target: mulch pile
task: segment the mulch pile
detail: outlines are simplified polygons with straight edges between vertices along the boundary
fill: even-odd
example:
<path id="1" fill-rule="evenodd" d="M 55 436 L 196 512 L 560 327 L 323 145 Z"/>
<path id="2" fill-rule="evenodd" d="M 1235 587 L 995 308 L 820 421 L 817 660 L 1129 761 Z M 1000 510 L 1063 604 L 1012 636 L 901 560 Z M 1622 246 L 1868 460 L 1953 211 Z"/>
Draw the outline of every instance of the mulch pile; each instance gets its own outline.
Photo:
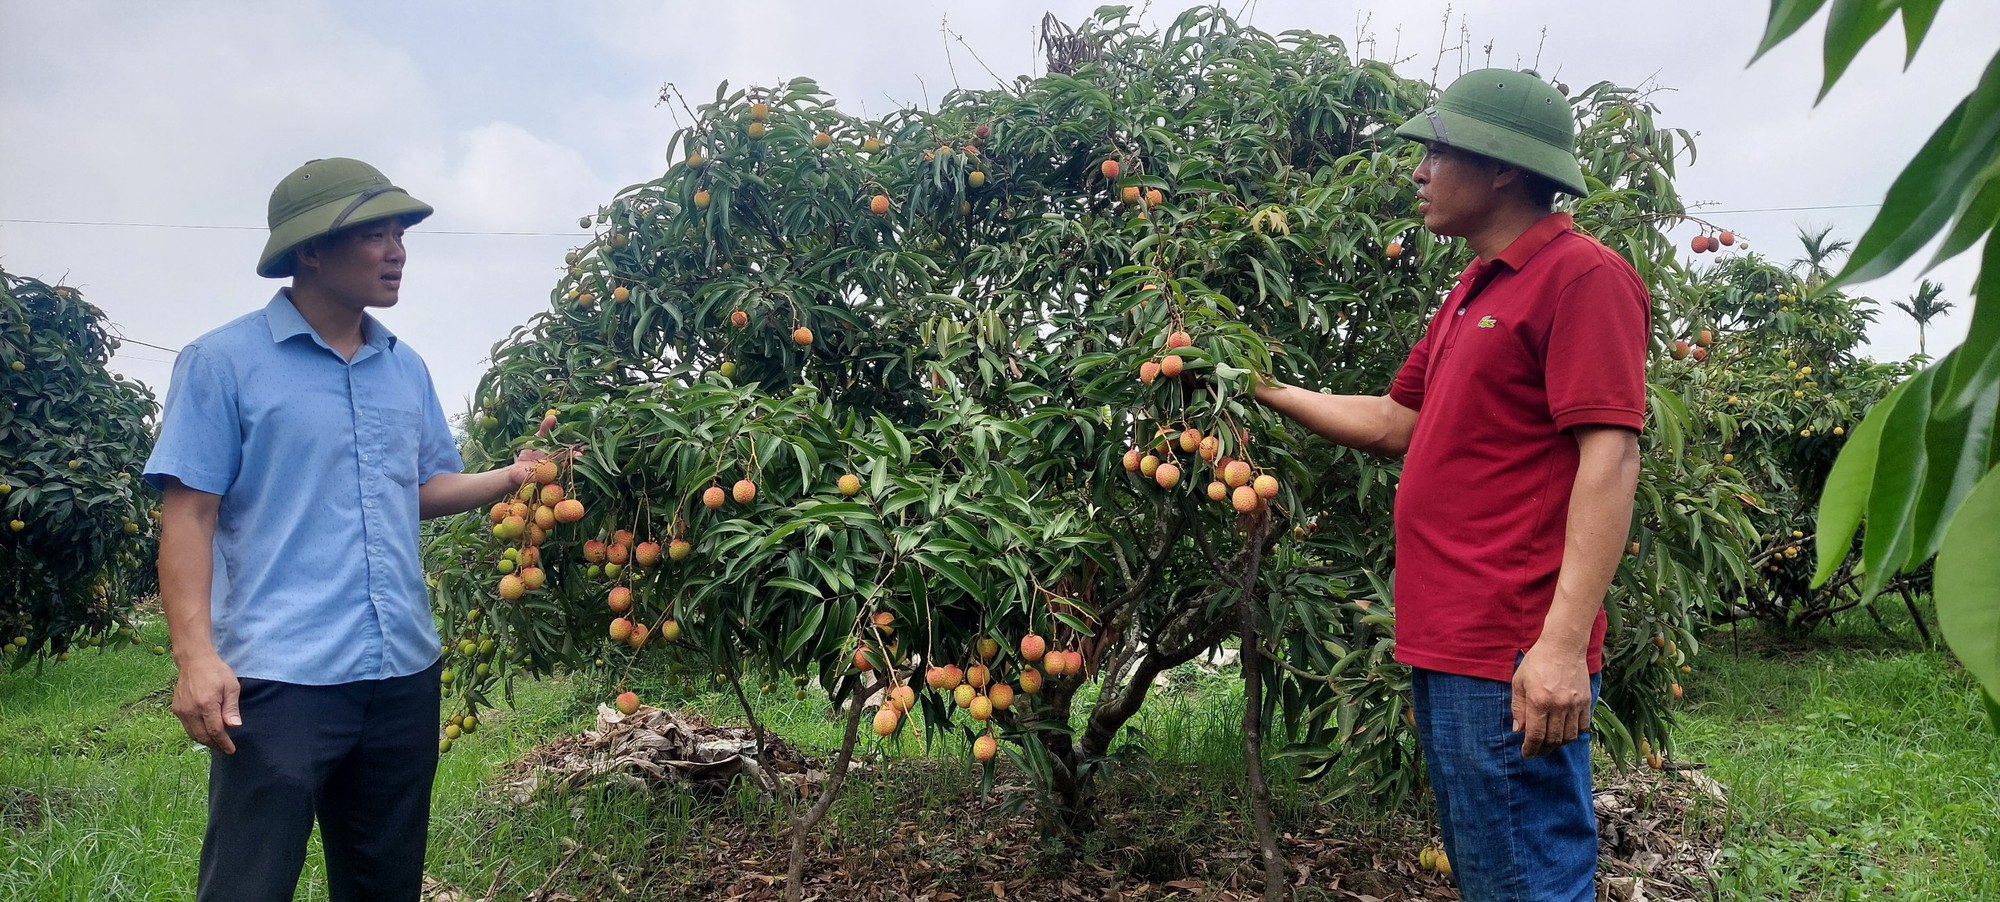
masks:
<path id="1" fill-rule="evenodd" d="M 756 734 L 747 728 L 715 725 L 692 713 L 675 713 L 643 705 L 630 716 L 603 705 L 594 729 L 547 743 L 503 771 L 502 787 L 517 803 L 526 803 L 545 788 L 579 788 L 604 784 L 620 784 L 647 791 L 666 783 L 699 792 L 722 792 L 740 776 L 768 793 L 784 790 L 796 797 L 805 786 L 825 779 L 795 747 L 773 734 L 760 761 Z"/>
<path id="2" fill-rule="evenodd" d="M 898 811 L 904 822 L 824 821 L 805 878 L 805 899 L 928 902 L 999 899 L 1033 902 L 1124 902 L 1128 900 L 1260 900 L 1263 877 L 1246 805 L 1225 802 L 1240 797 L 1239 787 L 1132 785 L 1114 778 L 1100 797 L 1104 815 L 1084 852 L 1073 853 L 1047 835 L 1022 782 L 1000 785 L 986 798 L 972 791 Z M 826 775 L 814 763 L 775 736 L 760 765 L 750 731 L 646 707 L 627 718 L 606 707 L 595 729 L 551 742 L 505 769 L 498 789 L 517 803 L 552 788 L 619 784 L 650 791 L 680 786 L 699 794 L 724 789 L 739 776 L 769 791 L 810 797 Z M 1600 823 L 1600 902 L 1693 902 L 1711 897 L 1709 874 L 1722 838 L 1716 817 L 1696 817 L 1695 809 L 1722 801 L 1723 789 L 1694 766 L 1602 772 L 1595 801 Z M 543 902 L 596 898 L 702 899 L 753 902 L 781 899 L 790 839 L 784 829 L 717 816 L 704 820 L 699 837 L 654 861 L 612 861 L 578 848 L 528 899 Z M 1459 899 L 1448 878 L 1417 866 L 1418 852 L 1435 841 L 1428 825 L 1410 816 L 1396 815 L 1364 824 L 1338 821 L 1281 836 L 1296 898 L 1373 902 Z M 951 762 L 900 762 L 893 769 L 856 765 L 842 796 L 888 790 L 885 781 L 925 780 L 925 768 L 960 766 Z M 1197 808 L 1220 813 L 1194 830 L 1164 825 L 1175 799 L 1195 791 L 1221 792 L 1226 800 Z M 426 902 L 483 902 L 485 898 L 439 884 L 427 889 Z"/>
<path id="3" fill-rule="evenodd" d="M 1719 807 L 1726 803 L 1726 790 L 1694 764 L 1676 763 L 1661 771 L 1642 768 L 1597 774 L 1604 783 L 1594 792 L 1600 839 L 1600 901 L 1605 902 L 1691 902 L 1713 898 L 1715 889 L 1710 877 L 1724 838 L 1720 818 L 1695 816 L 1696 806 Z"/>

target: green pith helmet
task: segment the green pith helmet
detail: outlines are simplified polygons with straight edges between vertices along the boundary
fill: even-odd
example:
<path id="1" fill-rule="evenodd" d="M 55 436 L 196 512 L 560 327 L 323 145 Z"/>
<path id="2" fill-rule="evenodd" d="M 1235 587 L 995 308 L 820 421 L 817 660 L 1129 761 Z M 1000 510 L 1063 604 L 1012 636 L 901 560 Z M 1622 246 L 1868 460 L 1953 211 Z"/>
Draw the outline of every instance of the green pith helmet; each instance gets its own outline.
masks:
<path id="1" fill-rule="evenodd" d="M 267 279 L 293 276 L 294 262 L 291 251 L 302 243 L 349 226 L 400 216 L 412 224 L 432 214 L 433 209 L 390 183 L 382 173 L 365 162 L 346 158 L 330 158 L 310 161 L 286 176 L 271 193 L 268 216 L 270 233 L 256 271 Z"/>
<path id="2" fill-rule="evenodd" d="M 1428 144 L 1435 143 L 1483 155 L 1546 177 L 1564 191 L 1582 197 L 1588 192 L 1575 152 L 1575 119 L 1568 101 L 1556 89 L 1532 74 L 1496 68 L 1471 71 L 1457 79 L 1442 93 L 1434 106 L 1417 114 L 1397 129 L 1397 135 Z"/>

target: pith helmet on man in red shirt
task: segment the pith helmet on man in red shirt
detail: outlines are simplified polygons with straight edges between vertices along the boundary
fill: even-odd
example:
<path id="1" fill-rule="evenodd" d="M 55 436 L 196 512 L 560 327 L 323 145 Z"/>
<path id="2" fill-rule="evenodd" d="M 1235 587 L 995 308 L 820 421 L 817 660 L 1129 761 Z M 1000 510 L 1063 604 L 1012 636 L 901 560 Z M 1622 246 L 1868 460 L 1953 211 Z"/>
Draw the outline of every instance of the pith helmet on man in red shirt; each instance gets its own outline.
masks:
<path id="1" fill-rule="evenodd" d="M 1397 129 L 1397 135 L 1427 144 L 1439 144 L 1478 154 L 1547 178 L 1561 190 L 1582 197 L 1589 192 L 1575 150 L 1575 117 L 1567 100 L 1555 88 L 1530 73 L 1493 68 L 1472 71 L 1455 80 L 1440 96 L 1435 105 L 1415 115 Z"/>

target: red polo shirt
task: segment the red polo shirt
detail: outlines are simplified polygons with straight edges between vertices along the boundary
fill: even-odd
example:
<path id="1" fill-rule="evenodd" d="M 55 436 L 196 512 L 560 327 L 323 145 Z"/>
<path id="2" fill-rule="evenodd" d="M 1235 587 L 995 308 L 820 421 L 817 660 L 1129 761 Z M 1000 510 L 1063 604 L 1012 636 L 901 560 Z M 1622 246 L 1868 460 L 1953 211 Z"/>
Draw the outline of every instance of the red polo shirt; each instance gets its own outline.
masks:
<path id="1" fill-rule="evenodd" d="M 1511 680 L 1517 656 L 1537 640 L 1552 601 L 1565 547 L 1565 527 L 1579 453 L 1570 428 L 1594 423 L 1641 429 L 1645 406 L 1644 359 L 1648 342 L 1650 303 L 1645 285 L 1624 258 L 1574 227 L 1571 215 L 1558 213 L 1544 217 L 1491 261 L 1476 261 L 1467 268 L 1394 379 L 1389 397 L 1418 413 L 1395 502 L 1396 543 L 1395 600 L 1397 659 L 1416 667 L 1505 681 Z M 1591 673 L 1600 670 L 1605 616 L 1600 612 L 1592 631 L 1587 660 Z"/>

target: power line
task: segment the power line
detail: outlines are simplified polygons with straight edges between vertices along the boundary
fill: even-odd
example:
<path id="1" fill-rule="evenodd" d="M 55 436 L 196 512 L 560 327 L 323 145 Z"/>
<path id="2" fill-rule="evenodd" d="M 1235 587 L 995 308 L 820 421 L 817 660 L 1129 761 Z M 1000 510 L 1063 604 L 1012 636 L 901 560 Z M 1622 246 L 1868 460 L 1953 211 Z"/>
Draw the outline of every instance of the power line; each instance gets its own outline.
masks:
<path id="1" fill-rule="evenodd" d="M 1845 204 L 1760 208 L 1731 210 L 1699 211 L 1704 215 L 1744 214 L 1751 213 L 1808 211 L 1850 209 L 1880 208 L 1884 205 L 1878 202 L 1869 204 Z"/>
<path id="2" fill-rule="evenodd" d="M 166 347 L 127 337 L 120 336 L 118 340 L 122 343 L 136 344 L 141 346 L 175 354 L 179 354 L 179 349 Z"/>
<path id="3" fill-rule="evenodd" d="M 0 224 L 23 224 L 164 229 L 199 230 L 267 231 L 266 227 L 204 224 L 149 223 L 131 222 L 34 219 L 10 219 L 0 219 Z M 419 234 L 432 235 L 527 237 L 558 237 L 574 239 L 580 237 L 579 233 L 569 232 L 448 230 L 424 229 Z"/>

